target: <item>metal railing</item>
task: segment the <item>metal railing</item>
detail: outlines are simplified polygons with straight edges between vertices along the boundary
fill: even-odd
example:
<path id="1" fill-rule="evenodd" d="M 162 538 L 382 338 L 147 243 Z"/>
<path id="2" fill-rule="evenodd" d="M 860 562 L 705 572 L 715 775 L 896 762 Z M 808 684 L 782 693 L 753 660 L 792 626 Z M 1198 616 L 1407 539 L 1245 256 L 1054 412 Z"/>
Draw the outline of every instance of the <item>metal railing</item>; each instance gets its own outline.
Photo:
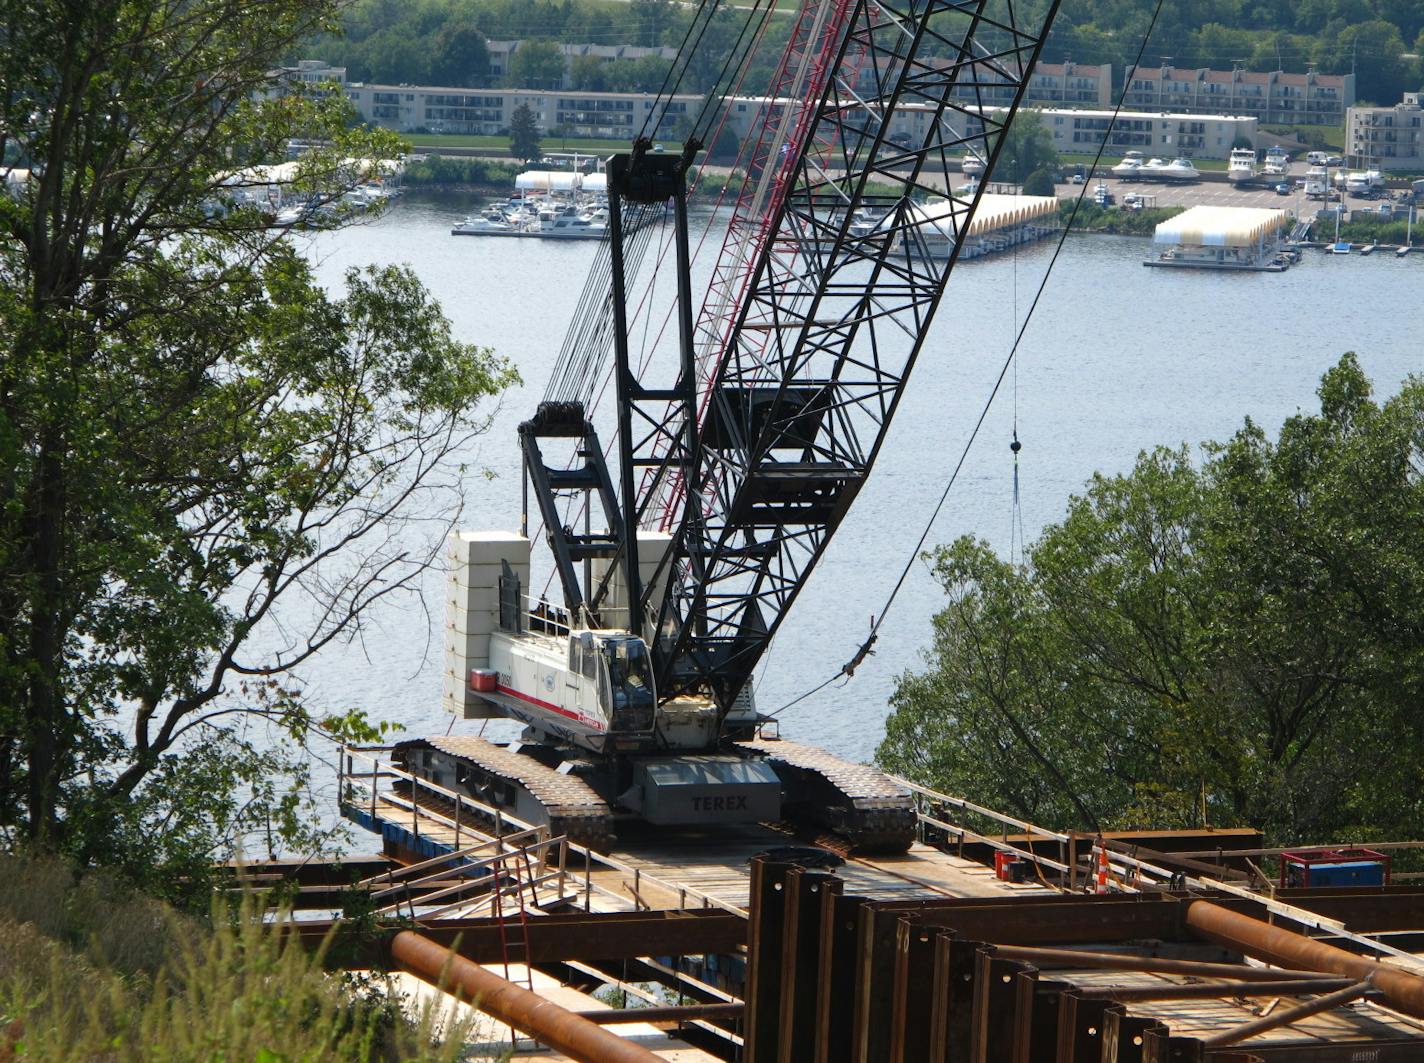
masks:
<path id="1" fill-rule="evenodd" d="M 504 810 L 405 770 L 380 755 L 392 752 L 390 747 L 345 746 L 340 750 L 338 788 L 341 805 L 367 813 L 373 821 L 393 823 L 420 837 L 422 820 L 454 831 L 453 849 L 468 855 L 490 847 L 506 847 L 502 853 L 491 854 L 488 860 L 509 859 L 521 852 L 543 856 L 538 873 L 530 877 L 539 884 L 553 882 L 557 901 L 580 903 L 591 911 L 595 896 L 623 905 L 631 901 L 636 911 L 653 909 L 643 894 L 645 885 L 677 898 L 677 907 L 715 908 L 744 916 L 747 909 L 688 885 L 667 881 L 609 854 L 596 852 L 563 836 L 550 837 L 548 826 L 531 824 Z M 623 876 L 626 895 L 595 882 L 592 875 L 599 870 Z M 388 874 L 399 876 L 447 863 L 455 856 L 451 852 Z M 449 814 L 420 800 L 422 794 L 454 807 Z M 442 907 L 438 914 L 448 914 L 468 901 Z M 409 787 L 409 797 L 394 789 L 397 782 Z M 530 838 L 535 841 L 511 847 L 509 843 Z M 571 867 L 571 860 L 582 864 L 582 874 Z M 466 860 L 466 866 L 475 866 L 480 860 Z"/>

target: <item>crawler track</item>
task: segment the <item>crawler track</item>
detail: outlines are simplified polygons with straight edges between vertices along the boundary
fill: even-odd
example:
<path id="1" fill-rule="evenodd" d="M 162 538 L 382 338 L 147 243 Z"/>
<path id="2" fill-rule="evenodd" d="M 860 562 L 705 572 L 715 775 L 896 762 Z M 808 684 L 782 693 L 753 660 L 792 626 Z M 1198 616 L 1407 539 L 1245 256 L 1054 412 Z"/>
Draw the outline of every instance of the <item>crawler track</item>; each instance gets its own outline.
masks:
<path id="1" fill-rule="evenodd" d="M 787 818 L 827 828 L 844 840 L 847 852 L 886 853 L 906 851 L 915 839 L 917 821 L 911 796 L 876 769 L 842 759 L 816 747 L 790 741 L 761 739 L 738 743 L 742 749 L 769 757 L 786 787 L 784 811 Z"/>
<path id="2" fill-rule="evenodd" d="M 574 842 L 595 849 L 607 849 L 613 842 L 613 821 L 609 806 L 584 780 L 548 767 L 532 757 L 510 751 L 478 737 L 453 735 L 428 737 L 396 744 L 396 755 L 412 773 L 461 789 L 482 801 L 508 811 L 519 818 L 535 823 L 546 822 L 554 835 L 566 835 Z M 441 777 L 453 770 L 454 780 Z"/>

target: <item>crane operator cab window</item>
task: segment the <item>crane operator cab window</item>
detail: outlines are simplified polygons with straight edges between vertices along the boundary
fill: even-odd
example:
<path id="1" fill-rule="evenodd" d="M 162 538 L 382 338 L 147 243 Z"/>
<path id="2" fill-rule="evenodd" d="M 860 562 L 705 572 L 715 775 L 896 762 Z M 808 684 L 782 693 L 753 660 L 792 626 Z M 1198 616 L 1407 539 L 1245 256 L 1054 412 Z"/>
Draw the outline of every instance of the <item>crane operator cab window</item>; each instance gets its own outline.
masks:
<path id="1" fill-rule="evenodd" d="M 602 638 L 600 645 L 604 668 L 600 691 L 603 704 L 612 732 L 646 732 L 653 728 L 655 704 L 651 666 L 646 646 L 640 638 Z"/>

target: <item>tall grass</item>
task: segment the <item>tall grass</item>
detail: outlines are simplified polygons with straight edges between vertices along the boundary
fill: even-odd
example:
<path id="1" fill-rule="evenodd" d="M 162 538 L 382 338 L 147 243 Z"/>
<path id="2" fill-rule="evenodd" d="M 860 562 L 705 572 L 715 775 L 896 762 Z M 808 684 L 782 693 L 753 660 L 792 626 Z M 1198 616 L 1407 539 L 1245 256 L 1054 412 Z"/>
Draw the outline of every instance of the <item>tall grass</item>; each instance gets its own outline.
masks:
<path id="1" fill-rule="evenodd" d="M 251 897 L 232 909 L 218 902 L 208 923 L 187 918 L 99 873 L 78 878 L 62 863 L 0 855 L 0 1063 L 7 1060 L 172 1063 L 310 1063 L 401 1060 L 419 1063 L 464 1059 L 468 1026 L 429 1006 L 408 1018 L 379 978 L 358 981 L 323 971 L 322 958 L 262 919 Z"/>

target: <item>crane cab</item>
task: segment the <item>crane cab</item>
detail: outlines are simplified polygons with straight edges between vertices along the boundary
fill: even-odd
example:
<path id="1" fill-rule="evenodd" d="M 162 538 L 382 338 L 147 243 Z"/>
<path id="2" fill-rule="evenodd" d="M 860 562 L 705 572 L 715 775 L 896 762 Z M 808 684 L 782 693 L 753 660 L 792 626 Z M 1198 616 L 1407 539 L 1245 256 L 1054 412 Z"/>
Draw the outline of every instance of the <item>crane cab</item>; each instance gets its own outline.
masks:
<path id="1" fill-rule="evenodd" d="M 636 751 L 653 745 L 658 713 L 651 658 L 644 640 L 621 630 L 571 629 L 552 622 L 520 632 L 494 631 L 489 638 L 489 668 L 471 676 L 486 688 L 477 692 L 512 716 L 540 731 L 588 749 Z"/>

